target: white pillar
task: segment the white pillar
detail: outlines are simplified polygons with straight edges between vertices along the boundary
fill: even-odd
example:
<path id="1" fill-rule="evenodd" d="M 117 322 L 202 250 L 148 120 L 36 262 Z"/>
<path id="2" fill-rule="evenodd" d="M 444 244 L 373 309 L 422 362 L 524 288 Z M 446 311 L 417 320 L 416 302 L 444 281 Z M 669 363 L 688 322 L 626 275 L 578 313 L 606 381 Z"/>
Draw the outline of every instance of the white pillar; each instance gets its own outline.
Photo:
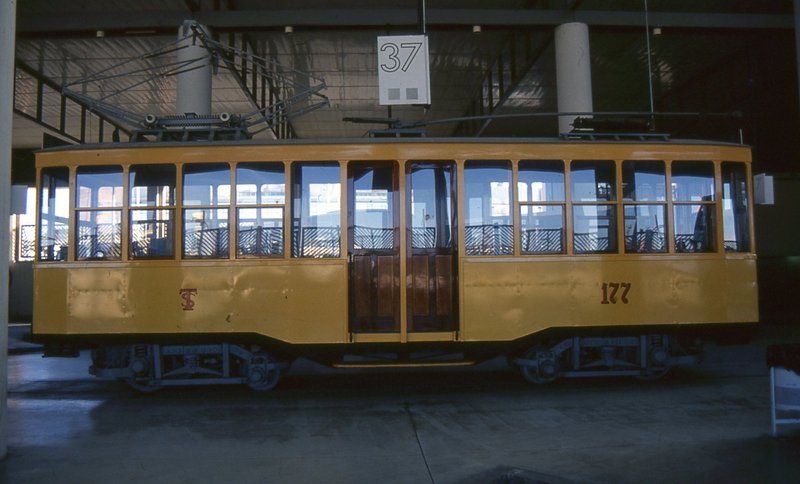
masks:
<path id="1" fill-rule="evenodd" d="M 589 112 L 593 111 L 589 36 L 588 25 L 581 23 L 567 23 L 559 26 L 555 29 L 556 68 L 557 82 L 558 112 Z M 575 116 L 560 116 L 559 121 L 559 133 L 569 132 Z"/>
<path id="2" fill-rule="evenodd" d="M 16 0 L 0 0 L 0 460 L 5 459 L 7 452 L 7 404 L 8 352 L 8 302 L 9 280 L 9 248 L 11 151 L 14 89 L 14 73 Z"/>
<path id="3" fill-rule="evenodd" d="M 207 29 L 203 26 L 187 19 L 179 29 L 178 34 L 178 39 L 183 39 L 178 45 L 177 58 L 182 72 L 177 75 L 177 93 L 176 114 L 181 115 L 192 113 L 199 115 L 211 115 L 211 82 L 212 71 L 209 52 L 204 48 L 200 39 L 193 36 L 191 26 L 195 25 L 207 33 Z M 182 65 L 185 61 L 186 65 Z"/>

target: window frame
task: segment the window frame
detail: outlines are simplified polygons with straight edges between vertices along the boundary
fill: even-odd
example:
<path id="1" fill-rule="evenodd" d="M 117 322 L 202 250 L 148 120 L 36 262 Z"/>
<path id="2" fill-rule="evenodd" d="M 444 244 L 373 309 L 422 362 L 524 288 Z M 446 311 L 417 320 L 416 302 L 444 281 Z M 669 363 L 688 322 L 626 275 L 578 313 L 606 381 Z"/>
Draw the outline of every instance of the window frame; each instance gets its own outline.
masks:
<path id="1" fill-rule="evenodd" d="M 668 191 L 667 168 L 668 164 L 665 160 L 647 159 L 625 159 L 620 161 L 620 190 L 622 194 L 620 201 L 622 205 L 622 222 L 621 226 L 623 239 L 622 250 L 624 254 L 664 254 L 670 252 L 670 239 L 671 229 L 669 211 Z M 627 211 L 629 207 L 637 210 L 639 206 L 648 207 L 661 207 L 662 211 L 663 232 L 661 233 L 663 250 L 629 250 L 628 237 L 626 232 L 627 222 Z M 625 166 L 629 163 L 633 165 L 647 163 L 661 163 L 664 195 L 663 200 L 658 200 L 658 196 L 650 200 L 639 200 L 638 195 L 631 198 L 625 197 Z M 649 245 L 653 240 L 645 235 L 645 241 L 640 241 L 637 233 L 636 245 Z M 636 181 L 634 176 L 634 182 L 633 192 L 636 193 Z M 638 212 L 636 218 L 638 219 Z"/>
<path id="2" fill-rule="evenodd" d="M 230 260 L 232 247 L 231 232 L 231 226 L 233 222 L 231 211 L 231 207 L 234 196 L 233 173 L 232 163 L 228 161 L 210 161 L 208 162 L 185 162 L 180 164 L 178 179 L 180 183 L 180 190 L 176 200 L 180 208 L 180 231 L 181 241 L 180 259 L 185 260 Z M 226 249 L 218 250 L 214 255 L 187 255 L 187 215 L 187 211 L 201 211 L 206 212 L 211 210 L 225 210 L 227 213 L 225 230 L 227 234 Z M 186 186 L 185 179 L 187 166 L 211 166 L 213 165 L 226 165 L 228 170 L 228 185 L 230 190 L 228 203 L 222 204 L 205 203 L 191 204 L 186 204 Z M 224 227 L 219 227 L 219 219 L 217 219 L 217 226 L 213 228 L 218 231 Z M 222 184 L 212 185 L 217 191 Z M 216 245 L 220 245 L 218 239 Z M 220 231 L 216 237 L 219 238 Z"/>
<path id="3" fill-rule="evenodd" d="M 566 195 L 568 199 L 569 215 L 571 223 L 569 227 L 570 235 L 570 255 L 611 255 L 620 253 L 619 228 L 619 214 L 621 202 L 620 195 L 621 182 L 620 177 L 620 164 L 618 160 L 612 159 L 573 159 L 566 160 L 569 174 L 568 182 L 568 191 Z M 609 249 L 605 250 L 578 251 L 576 241 L 576 209 L 584 207 L 605 207 L 610 211 L 612 224 L 608 227 Z M 576 194 L 574 188 L 574 171 L 573 166 L 577 163 L 610 163 L 613 168 L 613 178 L 614 184 L 608 193 L 610 199 L 602 200 L 595 196 L 595 200 L 576 200 Z M 595 193 L 597 193 L 597 180 L 595 180 Z"/>
<path id="4" fill-rule="evenodd" d="M 125 253 L 125 233 L 126 181 L 127 167 L 121 164 L 87 164 L 77 166 L 74 171 L 74 192 L 70 194 L 71 199 L 72 227 L 74 231 L 72 235 L 72 240 L 74 244 L 74 261 L 103 261 L 118 262 L 127 258 L 123 257 Z M 118 230 L 117 234 L 112 233 L 112 243 L 109 247 L 114 247 L 113 242 L 116 242 L 116 254 L 108 256 L 104 253 L 99 256 L 90 254 L 98 248 L 93 246 L 89 256 L 81 256 L 82 245 L 80 240 L 84 237 L 81 233 L 81 214 L 88 214 L 91 218 L 89 224 L 94 227 L 98 225 L 96 217 L 104 212 L 114 214 L 118 217 L 118 221 L 113 221 L 110 225 Z M 97 187 L 98 194 L 93 194 L 88 206 L 81 205 L 80 200 L 82 187 L 79 180 L 81 170 L 100 170 L 116 168 L 119 172 L 110 170 L 106 172 L 115 175 L 119 174 L 120 184 L 111 188 L 120 190 L 120 204 L 115 204 L 115 196 L 113 192 L 111 198 L 112 204 L 108 206 L 100 206 L 93 201 L 99 197 L 99 191 L 105 187 Z M 99 240 L 99 236 L 95 233 L 95 240 Z M 100 244 L 96 241 L 95 246 Z"/>
<path id="5" fill-rule="evenodd" d="M 568 253 L 568 233 L 567 220 L 568 190 L 567 161 L 556 159 L 541 160 L 533 159 L 519 159 L 515 165 L 517 170 L 515 191 L 517 195 L 517 214 L 519 222 L 519 239 L 518 244 L 521 255 L 563 255 Z M 560 244 L 562 248 L 558 251 L 525 251 L 524 238 L 525 229 L 522 223 L 523 218 L 522 209 L 532 210 L 532 207 L 556 207 L 561 208 Z M 543 171 L 541 170 L 528 170 L 525 164 L 537 169 L 537 165 L 548 164 L 555 165 L 556 163 L 560 164 L 561 171 L 562 195 L 561 200 L 551 199 L 540 201 L 528 200 L 523 200 L 519 189 L 523 172 Z"/>
<path id="6" fill-rule="evenodd" d="M 154 260 L 176 260 L 176 241 L 178 234 L 178 199 L 181 195 L 178 184 L 179 170 L 175 163 L 163 163 L 132 163 L 126 167 L 125 185 L 125 208 L 128 218 L 127 229 L 128 259 L 133 261 Z M 168 244 L 169 253 L 161 255 L 149 255 L 137 256 L 134 252 L 134 243 L 133 236 L 134 212 L 147 212 L 150 211 L 166 211 L 170 212 Z M 130 176 L 134 171 L 134 167 L 152 167 L 155 166 L 173 166 L 173 179 L 171 204 L 133 205 L 131 201 L 134 187 Z M 159 221 L 158 219 L 147 219 L 146 222 Z"/>
<path id="7" fill-rule="evenodd" d="M 721 182 L 720 173 L 720 164 L 719 160 L 679 159 L 669 161 L 668 190 L 669 207 L 670 247 L 670 253 L 681 254 L 720 254 L 720 234 L 721 224 L 719 210 L 720 206 L 719 199 L 719 186 Z M 712 186 L 711 195 L 701 195 L 701 200 L 695 200 L 675 199 L 675 164 L 691 164 L 689 163 L 711 165 L 711 176 Z M 706 216 L 710 218 L 712 225 L 711 230 L 705 230 L 712 238 L 709 245 L 709 250 L 681 250 L 685 245 L 683 238 L 687 236 L 695 237 L 695 233 L 689 234 L 679 234 L 677 228 L 678 218 L 675 213 L 680 207 L 699 206 L 698 211 L 705 210 Z M 695 227 L 698 223 L 697 217 L 695 218 Z M 681 241 L 677 238 L 682 235 Z M 704 199 L 711 196 L 710 200 Z M 692 239 L 692 244 L 696 243 Z"/>
<path id="8" fill-rule="evenodd" d="M 516 189 L 514 185 L 515 177 L 515 162 L 510 159 L 486 159 L 476 158 L 463 160 L 463 173 L 462 188 L 464 196 L 464 202 L 461 210 L 464 239 L 463 247 L 464 255 L 468 257 L 506 257 L 515 255 L 518 245 L 518 237 L 516 234 L 518 225 L 517 216 L 514 212 L 515 208 Z M 469 225 L 469 210 L 468 175 L 470 164 L 474 164 L 476 170 L 483 168 L 498 169 L 503 169 L 507 171 L 508 179 L 508 213 L 505 217 L 509 220 L 507 224 L 497 225 L 488 225 L 484 223 L 480 225 Z M 485 228 L 501 227 L 510 227 L 510 247 L 501 243 L 499 249 L 492 244 L 492 252 L 487 254 L 486 250 L 489 246 L 481 243 L 477 252 L 470 252 L 471 248 L 468 242 L 468 229 L 474 227 L 480 227 L 482 241 L 486 238 Z M 485 216 L 481 213 L 481 222 L 485 222 Z M 492 233 L 490 237 L 495 238 L 499 235 Z M 489 186 L 491 192 L 491 180 Z M 490 210 L 494 205 L 490 204 Z"/>
<path id="9" fill-rule="evenodd" d="M 288 163 L 281 161 L 242 161 L 233 163 L 232 170 L 234 177 L 234 183 L 231 190 L 232 216 L 234 228 L 232 235 L 235 241 L 234 253 L 236 259 L 278 259 L 285 258 L 287 254 L 287 233 L 286 226 L 288 198 L 290 190 L 287 180 L 289 180 Z M 242 253 L 240 242 L 241 243 L 240 210 L 249 209 L 260 211 L 266 209 L 280 209 L 281 213 L 280 220 L 280 253 L 258 253 L 248 254 Z M 280 166 L 280 172 L 282 176 L 283 192 L 283 200 L 279 203 L 258 202 L 260 187 L 256 185 L 256 202 L 252 203 L 239 202 L 239 169 L 248 165 L 273 166 Z"/>

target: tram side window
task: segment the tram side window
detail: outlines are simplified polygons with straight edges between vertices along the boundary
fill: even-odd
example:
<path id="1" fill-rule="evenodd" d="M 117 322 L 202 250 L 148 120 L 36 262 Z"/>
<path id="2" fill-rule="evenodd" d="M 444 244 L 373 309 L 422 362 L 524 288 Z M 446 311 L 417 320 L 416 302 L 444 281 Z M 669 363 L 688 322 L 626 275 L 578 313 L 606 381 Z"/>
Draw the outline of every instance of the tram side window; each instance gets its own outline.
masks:
<path id="1" fill-rule="evenodd" d="M 491 161 L 474 160 L 465 162 L 464 178 L 465 186 L 465 254 L 470 255 L 512 255 L 514 251 L 514 238 L 510 210 L 512 173 L 510 161 Z"/>
<path id="2" fill-rule="evenodd" d="M 410 210 L 410 217 L 411 225 L 410 238 L 413 249 L 449 249 L 454 247 L 455 227 L 455 217 L 453 203 L 455 196 L 453 186 L 453 179 L 455 172 L 455 164 L 451 162 L 430 162 L 416 161 L 409 164 Z"/>
<path id="3" fill-rule="evenodd" d="M 716 251 L 715 230 L 716 225 L 715 218 L 714 164 L 709 161 L 677 161 L 672 163 L 672 183 L 671 187 L 673 200 L 674 243 L 676 252 L 686 252 L 695 253 Z"/>
<path id="4" fill-rule="evenodd" d="M 176 167 L 172 164 L 158 164 L 156 165 L 132 165 L 129 172 L 129 182 L 130 192 L 129 197 L 130 213 L 130 255 L 131 259 L 148 258 L 174 258 L 174 234 L 176 175 Z"/>
<path id="5" fill-rule="evenodd" d="M 566 251 L 565 236 L 565 185 L 564 164 L 561 160 L 545 161 L 519 161 L 518 193 L 520 208 L 521 234 L 521 252 L 526 254 L 549 253 L 562 253 Z"/>
<path id="6" fill-rule="evenodd" d="M 749 222 L 747 172 L 744 163 L 722 162 L 723 196 L 723 215 L 724 247 L 725 251 L 734 252 L 746 252 L 750 251 L 749 230 Z"/>
<path id="7" fill-rule="evenodd" d="M 253 163 L 238 163 L 236 170 L 237 238 L 237 257 L 256 256 L 282 256 L 284 249 L 283 236 L 285 196 L 285 178 L 283 162 L 251 162 Z"/>
<path id="8" fill-rule="evenodd" d="M 592 253 L 617 253 L 616 228 L 616 192 L 616 181 L 615 162 L 610 160 L 592 161 L 582 161 L 572 161 L 570 168 L 573 226 L 573 249 L 575 254 Z"/>
<path id="9" fill-rule="evenodd" d="M 69 206 L 69 169 L 65 167 L 44 168 L 41 173 L 39 236 L 39 243 L 38 252 L 40 261 L 66 261 L 69 241 L 68 230 Z"/>
<path id="10" fill-rule="evenodd" d="M 230 193 L 230 166 L 226 163 L 211 163 L 207 164 L 188 164 L 183 166 L 183 258 L 227 258 L 229 254 L 229 215 Z"/>
<path id="11" fill-rule="evenodd" d="M 622 165 L 622 180 L 623 184 L 625 253 L 663 253 L 667 251 L 665 219 L 666 209 L 666 186 L 665 163 L 661 161 L 624 161 Z"/>
<path id="12" fill-rule="evenodd" d="M 341 229 L 341 192 L 340 169 L 338 162 L 325 162 L 323 163 L 296 163 L 292 165 L 292 257 L 301 258 L 325 258 L 340 257 Z"/>
<path id="13" fill-rule="evenodd" d="M 121 228 L 123 176 L 122 166 L 84 166 L 77 169 L 76 180 L 76 259 L 81 260 L 119 260 L 121 256 Z"/>

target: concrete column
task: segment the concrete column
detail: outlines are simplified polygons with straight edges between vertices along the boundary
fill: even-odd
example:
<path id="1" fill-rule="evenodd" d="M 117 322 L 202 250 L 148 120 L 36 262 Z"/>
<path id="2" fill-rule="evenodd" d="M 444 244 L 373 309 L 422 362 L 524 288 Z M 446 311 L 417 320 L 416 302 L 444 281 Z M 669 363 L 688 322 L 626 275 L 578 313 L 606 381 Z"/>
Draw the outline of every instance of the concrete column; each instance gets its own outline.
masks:
<path id="1" fill-rule="evenodd" d="M 184 47 L 177 50 L 177 62 L 186 64 L 181 67 L 182 72 L 177 75 L 177 93 L 176 114 L 181 115 L 192 113 L 199 115 L 211 115 L 211 99 L 212 71 L 209 52 L 203 46 L 202 42 L 198 39 L 193 37 L 191 26 L 196 23 L 187 19 L 179 29 L 178 33 L 179 47 Z M 207 32 L 205 27 L 197 24 L 200 29 Z"/>
<path id="2" fill-rule="evenodd" d="M 555 40 L 558 112 L 589 112 L 593 111 L 589 36 L 588 25 L 581 23 L 569 23 L 558 26 L 555 30 Z M 575 116 L 560 116 L 559 121 L 559 133 L 569 132 Z"/>
<path id="3" fill-rule="evenodd" d="M 13 117 L 15 37 L 16 0 L 0 0 L 0 460 L 5 459 L 7 452 L 7 421 L 8 335 L 8 317 L 10 213 L 12 121 Z"/>

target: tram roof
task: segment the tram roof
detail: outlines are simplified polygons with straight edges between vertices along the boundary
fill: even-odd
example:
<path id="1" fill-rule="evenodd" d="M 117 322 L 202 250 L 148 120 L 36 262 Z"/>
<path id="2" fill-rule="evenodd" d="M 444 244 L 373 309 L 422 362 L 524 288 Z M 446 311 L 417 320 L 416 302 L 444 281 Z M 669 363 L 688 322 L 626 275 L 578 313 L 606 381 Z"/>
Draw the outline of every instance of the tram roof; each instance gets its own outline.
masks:
<path id="1" fill-rule="evenodd" d="M 650 138 L 644 139 L 578 139 L 551 137 L 494 137 L 490 138 L 460 137 L 420 137 L 416 138 L 338 138 L 257 140 L 251 139 L 231 140 L 159 141 L 122 142 L 56 146 L 42 149 L 36 152 L 82 151 L 88 150 L 170 148 L 223 147 L 250 146 L 293 146 L 338 145 L 423 144 L 518 145 L 530 144 L 583 145 L 659 145 L 668 146 L 685 145 L 737 147 L 751 149 L 749 145 L 731 142 L 695 139 Z"/>

